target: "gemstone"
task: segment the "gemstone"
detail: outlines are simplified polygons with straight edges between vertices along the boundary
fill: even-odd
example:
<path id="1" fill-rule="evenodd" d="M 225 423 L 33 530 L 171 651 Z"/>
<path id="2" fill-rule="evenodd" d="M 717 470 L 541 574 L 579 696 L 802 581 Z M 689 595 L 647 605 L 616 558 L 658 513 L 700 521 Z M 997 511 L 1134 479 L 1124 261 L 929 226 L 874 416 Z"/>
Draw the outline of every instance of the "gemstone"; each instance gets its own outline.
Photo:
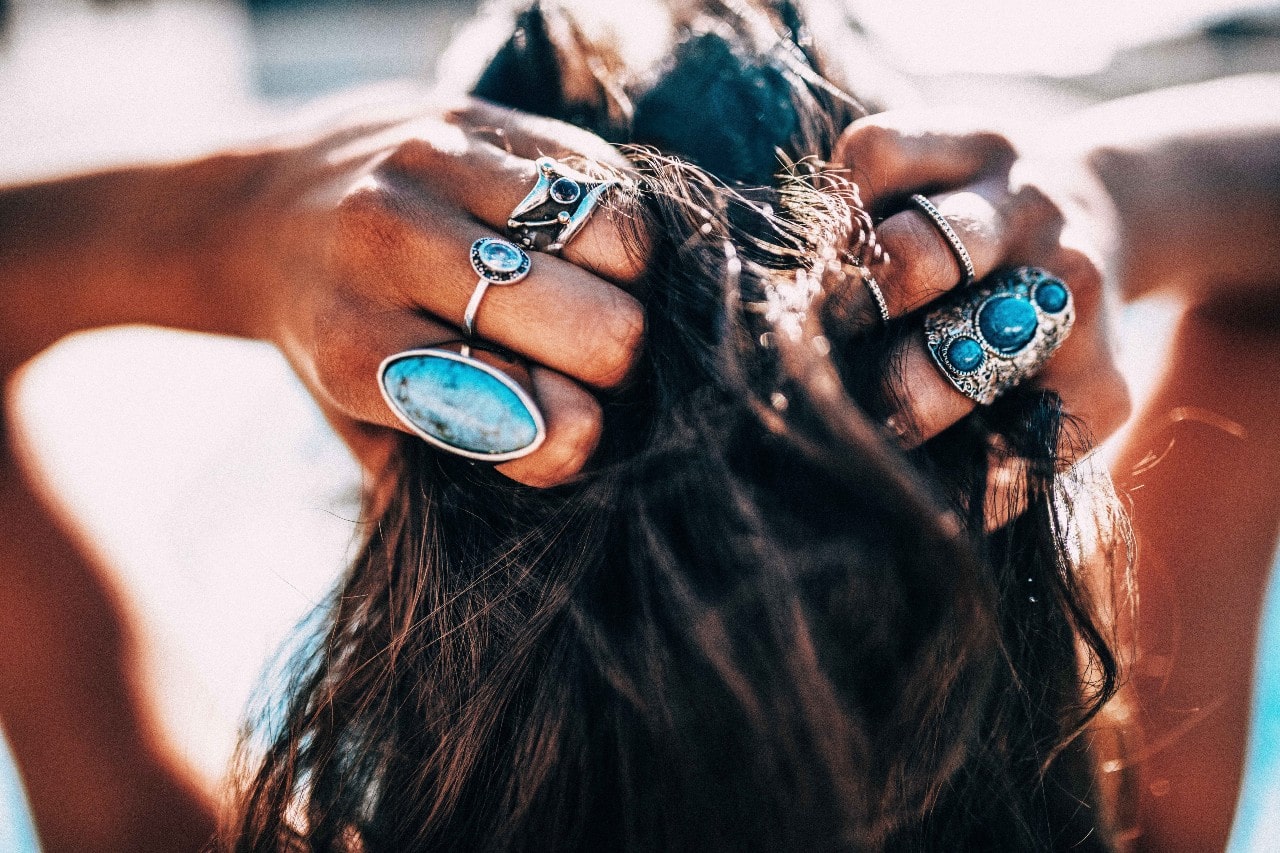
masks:
<path id="1" fill-rule="evenodd" d="M 1050 279 L 1040 284 L 1036 290 L 1035 295 L 1036 303 L 1045 311 L 1051 313 L 1057 313 L 1065 309 L 1068 299 L 1068 294 L 1064 285 L 1057 281 Z"/>
<path id="2" fill-rule="evenodd" d="M 1012 296 L 997 296 L 986 302 L 979 312 L 978 326 L 986 342 L 1000 353 L 1013 354 L 1024 348 L 1034 337 L 1039 322 L 1031 302 Z"/>
<path id="3" fill-rule="evenodd" d="M 385 367 L 381 378 L 388 400 L 405 420 L 422 434 L 448 447 L 484 456 L 495 456 L 517 452 L 533 445 L 540 434 L 540 420 L 517 392 L 505 382 L 503 374 L 475 360 L 420 352 L 397 358 Z"/>
<path id="4" fill-rule="evenodd" d="M 516 246 L 508 242 L 490 239 L 484 242 L 478 249 L 479 258 L 482 263 L 492 271 L 500 273 L 512 273 L 519 269 L 524 261 L 524 253 Z"/>
<path id="5" fill-rule="evenodd" d="M 552 199 L 561 204 L 570 204 L 578 200 L 581 195 L 581 189 L 577 182 L 565 177 L 561 177 L 554 181 L 550 187 L 549 192 Z"/>
<path id="6" fill-rule="evenodd" d="M 985 359 L 985 355 L 978 341 L 970 337 L 959 337 L 949 344 L 946 351 L 946 361 L 956 370 L 963 373 L 971 372 L 981 366 Z"/>

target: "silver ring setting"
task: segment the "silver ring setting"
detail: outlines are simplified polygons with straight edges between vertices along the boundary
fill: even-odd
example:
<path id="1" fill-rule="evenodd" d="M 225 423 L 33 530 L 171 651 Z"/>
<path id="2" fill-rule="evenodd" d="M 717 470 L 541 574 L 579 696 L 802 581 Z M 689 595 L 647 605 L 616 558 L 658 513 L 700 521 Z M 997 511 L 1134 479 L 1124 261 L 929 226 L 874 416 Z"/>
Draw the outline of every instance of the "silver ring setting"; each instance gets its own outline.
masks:
<path id="1" fill-rule="evenodd" d="M 520 247 L 506 240 L 498 238 L 480 238 L 473 243 L 470 252 L 470 262 L 479 279 L 464 312 L 463 327 L 468 337 L 474 336 L 476 315 L 489 285 L 511 285 L 523 280 L 530 273 L 531 263 L 529 255 Z"/>
<path id="2" fill-rule="evenodd" d="M 406 428 L 436 448 L 467 459 L 495 463 L 521 458 L 539 449 L 547 436 L 544 418 L 531 396 L 503 370 L 472 355 L 472 345 L 461 341 L 459 353 L 437 346 L 392 354 L 380 364 L 377 375 L 379 388 L 388 407 Z M 502 356 L 494 350 L 494 357 L 501 360 Z"/>
<path id="3" fill-rule="evenodd" d="M 550 156 L 536 159 L 538 178 L 534 187 L 508 217 L 508 233 L 525 249 L 553 254 L 558 254 L 586 223 L 607 191 L 622 182 L 613 179 L 599 180 L 572 170 Z"/>
<path id="4" fill-rule="evenodd" d="M 926 196 L 917 193 L 910 196 L 910 200 L 920 211 L 924 213 L 937 228 L 950 247 L 962 273 L 961 288 L 970 285 L 976 278 L 975 268 L 970 255 L 958 234 L 938 209 Z"/>
<path id="5" fill-rule="evenodd" d="M 979 404 L 989 405 L 1002 393 L 1035 374 L 1068 336 L 1075 318 L 1073 298 L 1067 284 L 1036 267 L 1021 267 L 996 273 L 974 287 L 953 290 L 923 317 L 927 348 L 936 364 L 953 386 Z"/>
<path id="6" fill-rule="evenodd" d="M 870 270 L 862 265 L 863 283 L 871 295 L 882 322 L 886 324 L 890 322 L 891 316 L 883 292 L 878 282 Z"/>

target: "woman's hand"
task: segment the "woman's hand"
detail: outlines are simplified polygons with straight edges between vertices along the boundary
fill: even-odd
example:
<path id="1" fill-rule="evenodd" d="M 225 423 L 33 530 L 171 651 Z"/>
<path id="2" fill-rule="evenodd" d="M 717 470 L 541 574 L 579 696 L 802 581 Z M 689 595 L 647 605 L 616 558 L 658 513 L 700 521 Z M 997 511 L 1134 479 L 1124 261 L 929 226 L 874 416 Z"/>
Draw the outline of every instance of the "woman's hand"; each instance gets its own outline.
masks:
<path id="1" fill-rule="evenodd" d="M 470 247 L 477 238 L 502 236 L 509 214 L 536 183 L 535 157 L 571 154 L 606 163 L 620 160 L 612 148 L 581 130 L 475 101 L 437 115 L 331 134 L 309 146 L 280 154 L 272 185 L 258 203 L 255 231 L 268 237 L 240 261 L 239 278 L 260 283 L 261 335 L 276 341 L 310 387 L 333 424 L 372 473 L 380 470 L 393 447 L 393 430 L 404 429 L 381 396 L 376 376 L 379 363 L 393 353 L 460 340 L 463 315 L 478 279 L 469 262 Z M 595 394 L 618 386 L 630 372 L 643 340 L 644 321 L 640 305 L 624 288 L 643 271 L 643 261 L 621 229 L 619 196 L 592 217 L 559 257 L 533 252 L 530 276 L 515 286 L 489 288 L 476 321 L 477 336 L 527 360 L 528 372 L 507 366 L 514 379 L 524 380 L 543 413 L 548 437 L 534 454 L 497 466 L 506 476 L 533 486 L 552 486 L 571 478 L 581 469 L 599 440 L 602 416 Z"/>
<path id="2" fill-rule="evenodd" d="M 575 155 L 606 164 L 619 164 L 618 154 L 600 139 L 571 126 L 472 101 L 426 113 L 416 97 L 403 105 L 372 107 L 368 101 L 320 133 L 187 163 L 125 169 L 0 190 L 0 379 L 68 333 L 111 324 L 140 323 L 265 338 L 277 342 L 371 475 L 382 472 L 401 424 L 380 396 L 377 368 L 389 354 L 461 339 L 463 313 L 478 281 L 468 257 L 476 238 L 501 235 L 510 213 L 535 184 L 535 157 Z M 634 234 L 623 234 L 625 193 L 614 192 L 565 249 L 562 258 L 534 252 L 531 274 L 516 286 L 490 288 L 476 319 L 477 344 L 489 342 L 527 361 L 510 369 L 533 396 L 546 419 L 546 440 L 533 454 L 498 466 L 507 476 L 530 485 L 551 486 L 573 477 L 592 453 L 601 430 L 601 409 L 594 395 L 625 380 L 641 347 L 645 329 L 640 304 L 624 290 L 644 269 Z"/>
<path id="3" fill-rule="evenodd" d="M 1083 444 L 1092 445 L 1114 432 L 1129 416 L 1129 389 L 1116 366 L 1110 341 L 1107 271 L 1111 269 L 1113 230 L 1106 196 L 1072 162 L 1039 163 L 998 131 L 968 129 L 949 117 L 917 112 L 886 112 L 857 121 L 844 132 L 833 158 L 857 184 L 864 204 L 874 215 L 898 208 L 875 227 L 883 258 L 871 266 L 892 317 L 925 307 L 960 284 L 964 272 L 938 227 L 919 208 L 900 209 L 910 194 L 924 193 L 951 224 L 970 254 L 978 280 L 1003 267 L 1035 265 L 1068 283 L 1073 295 L 1077 314 L 1073 332 L 1033 381 L 1058 393 L 1067 412 L 1087 431 Z M 921 334 L 913 339 L 903 357 L 903 380 L 899 393 L 909 411 L 895 421 L 910 444 L 925 440 L 964 417 L 976 404 L 953 387 L 934 363 Z"/>

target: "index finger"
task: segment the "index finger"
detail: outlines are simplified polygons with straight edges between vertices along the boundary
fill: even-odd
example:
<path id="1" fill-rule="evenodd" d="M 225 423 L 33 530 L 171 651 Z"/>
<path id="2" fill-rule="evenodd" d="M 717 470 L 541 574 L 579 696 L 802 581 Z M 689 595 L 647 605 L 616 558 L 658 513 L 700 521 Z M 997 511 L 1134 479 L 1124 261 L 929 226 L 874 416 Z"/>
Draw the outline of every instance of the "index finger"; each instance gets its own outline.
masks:
<path id="1" fill-rule="evenodd" d="M 909 111 L 891 111 L 856 120 L 842 134 L 835 147 L 832 160 L 849 170 L 868 209 L 874 209 L 891 199 L 905 197 L 911 193 L 952 188 L 1009 167 L 1016 156 L 1016 150 L 1008 138 L 995 131 L 973 128 L 968 117 Z"/>

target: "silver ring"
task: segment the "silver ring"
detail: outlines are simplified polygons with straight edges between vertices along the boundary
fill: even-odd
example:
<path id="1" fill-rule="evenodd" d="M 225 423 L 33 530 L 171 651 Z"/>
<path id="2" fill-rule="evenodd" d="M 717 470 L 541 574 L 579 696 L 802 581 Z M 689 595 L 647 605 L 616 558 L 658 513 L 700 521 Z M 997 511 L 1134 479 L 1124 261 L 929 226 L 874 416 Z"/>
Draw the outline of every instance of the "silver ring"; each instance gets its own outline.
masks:
<path id="1" fill-rule="evenodd" d="M 910 196 L 909 200 L 913 203 L 933 222 L 949 245 L 961 269 L 962 276 L 961 287 L 969 286 L 976 278 L 975 269 L 970 255 L 957 233 L 933 203 L 925 196 L 917 193 Z"/>
<path id="2" fill-rule="evenodd" d="M 1068 336 L 1075 318 L 1072 294 L 1064 282 L 1035 267 L 1022 267 L 996 273 L 974 287 L 957 289 L 944 296 L 924 317 L 925 340 L 932 358 L 952 385 L 979 404 L 989 404 L 1009 388 L 1034 375 Z"/>
<path id="3" fill-rule="evenodd" d="M 863 283 L 870 293 L 875 303 L 880 316 L 884 323 L 889 323 L 891 318 L 884 295 L 878 282 L 869 270 L 865 267 L 861 267 L 863 278 Z"/>
<path id="4" fill-rule="evenodd" d="M 498 463 L 520 458 L 536 451 L 547 438 L 544 418 L 531 396 L 504 371 L 473 356 L 470 343 L 463 341 L 459 353 L 439 346 L 405 351 L 391 355 L 380 364 L 377 374 L 378 386 L 389 409 L 407 429 L 440 450 L 472 460 Z"/>
<path id="5" fill-rule="evenodd" d="M 587 222 L 605 193 L 621 181 L 611 179 L 599 180 L 572 170 L 550 157 L 541 157 L 536 160 L 538 178 L 534 187 L 509 216 L 507 230 L 514 240 L 526 249 L 558 254 Z"/>
<path id="6" fill-rule="evenodd" d="M 527 276 L 531 267 L 529 255 L 521 248 L 513 243 L 499 238 L 480 238 L 473 243 L 470 252 L 470 262 L 479 279 L 464 312 L 463 327 L 468 337 L 474 336 L 476 315 L 489 285 L 509 285 L 519 282 Z"/>

